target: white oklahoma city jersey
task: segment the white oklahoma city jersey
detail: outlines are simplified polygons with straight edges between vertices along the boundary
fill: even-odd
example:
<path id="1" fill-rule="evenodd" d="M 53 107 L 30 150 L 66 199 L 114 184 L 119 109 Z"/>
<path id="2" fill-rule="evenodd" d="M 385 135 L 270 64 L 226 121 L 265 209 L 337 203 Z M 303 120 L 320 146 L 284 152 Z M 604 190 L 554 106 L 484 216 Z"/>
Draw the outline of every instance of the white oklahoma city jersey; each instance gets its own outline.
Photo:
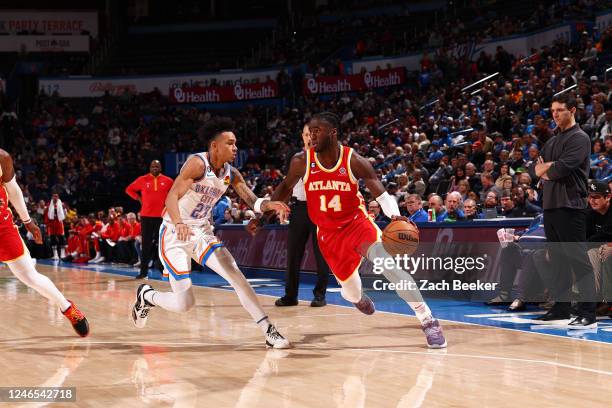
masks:
<path id="1" fill-rule="evenodd" d="M 204 153 L 197 153 L 190 157 L 196 157 L 202 160 L 205 165 L 205 173 L 199 180 L 195 180 L 188 191 L 179 199 L 178 204 L 181 218 L 184 223 L 191 226 L 202 226 L 208 224 L 211 212 L 214 206 L 221 197 L 225 194 L 227 189 L 231 182 L 231 164 L 225 163 L 223 172 L 218 178 L 210 165 L 208 159 L 208 155 L 205 151 Z M 171 218 L 167 212 L 163 216 L 164 221 L 171 223 Z"/>

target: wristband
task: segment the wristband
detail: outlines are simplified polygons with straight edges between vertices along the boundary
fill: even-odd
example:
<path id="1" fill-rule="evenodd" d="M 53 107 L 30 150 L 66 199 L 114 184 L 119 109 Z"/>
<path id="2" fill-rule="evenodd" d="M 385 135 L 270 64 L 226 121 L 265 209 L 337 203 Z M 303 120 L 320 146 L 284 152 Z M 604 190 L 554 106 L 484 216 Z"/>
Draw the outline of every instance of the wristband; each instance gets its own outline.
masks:
<path id="1" fill-rule="evenodd" d="M 261 208 L 262 203 L 268 199 L 260 198 L 258 198 L 254 204 L 254 206 L 253 208 L 256 213 L 262 213 Z"/>
<path id="2" fill-rule="evenodd" d="M 23 224 L 26 225 L 31 223 L 32 221 L 31 217 L 30 219 L 26 220 L 27 221 L 22 221 Z"/>

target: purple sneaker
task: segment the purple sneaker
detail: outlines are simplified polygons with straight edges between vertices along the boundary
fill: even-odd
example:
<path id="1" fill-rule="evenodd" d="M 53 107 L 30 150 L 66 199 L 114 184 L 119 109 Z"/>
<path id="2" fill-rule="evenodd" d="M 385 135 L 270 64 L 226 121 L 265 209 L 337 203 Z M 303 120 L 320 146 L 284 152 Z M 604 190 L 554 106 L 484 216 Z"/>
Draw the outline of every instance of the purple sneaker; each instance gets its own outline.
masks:
<path id="1" fill-rule="evenodd" d="M 360 301 L 354 304 L 357 309 L 363 313 L 367 315 L 372 315 L 375 311 L 375 306 L 373 302 L 366 294 L 362 294 L 362 297 Z"/>
<path id="2" fill-rule="evenodd" d="M 435 349 L 443 348 L 447 347 L 447 343 L 444 337 L 442 329 L 437 319 L 432 318 L 427 320 L 422 326 L 422 329 L 426 336 L 427 342 L 428 347 Z"/>

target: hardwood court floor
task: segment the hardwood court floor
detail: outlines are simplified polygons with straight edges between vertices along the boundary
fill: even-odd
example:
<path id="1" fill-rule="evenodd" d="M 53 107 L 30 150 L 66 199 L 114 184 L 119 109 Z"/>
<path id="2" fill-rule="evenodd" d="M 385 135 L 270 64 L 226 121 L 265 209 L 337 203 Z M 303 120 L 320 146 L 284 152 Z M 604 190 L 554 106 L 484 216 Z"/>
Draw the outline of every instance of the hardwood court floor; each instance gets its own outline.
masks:
<path id="1" fill-rule="evenodd" d="M 366 316 L 353 309 L 335 306 L 314 309 L 304 305 L 294 308 L 276 309 L 272 297 L 260 297 L 271 317 L 296 346 L 291 350 L 265 350 L 263 337 L 231 291 L 196 287 L 197 307 L 187 314 L 178 315 L 153 308 L 147 327 L 141 330 L 134 328 L 127 317 L 137 284 L 133 279 L 117 275 L 38 265 L 39 270 L 49 276 L 68 297 L 77 303 L 90 319 L 92 334 L 86 339 L 78 338 L 58 310 L 15 279 L 7 268 L 0 267 L 0 371 L 0 386 L 75 386 L 78 400 L 73 404 L 53 403 L 48 406 L 113 407 L 440 407 L 610 406 L 612 378 L 612 345 L 445 321 L 444 328 L 449 344 L 448 350 L 428 350 L 416 318 L 384 313 Z M 170 288 L 167 283 L 153 281 L 152 285 L 163 290 Z"/>

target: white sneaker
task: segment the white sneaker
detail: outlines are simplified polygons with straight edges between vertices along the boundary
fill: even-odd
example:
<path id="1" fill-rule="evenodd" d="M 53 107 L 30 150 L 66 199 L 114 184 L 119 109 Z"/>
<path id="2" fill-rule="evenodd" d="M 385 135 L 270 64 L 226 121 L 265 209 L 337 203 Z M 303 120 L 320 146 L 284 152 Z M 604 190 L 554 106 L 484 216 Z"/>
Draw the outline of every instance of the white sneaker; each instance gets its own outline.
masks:
<path id="1" fill-rule="evenodd" d="M 152 291 L 153 289 L 150 285 L 146 284 L 142 284 L 137 288 L 136 300 L 132 308 L 131 314 L 131 318 L 134 324 L 138 328 L 144 328 L 146 324 L 148 318 L 148 314 L 150 310 L 154 305 L 144 299 L 144 294 L 149 291 Z"/>
<path id="2" fill-rule="evenodd" d="M 105 257 L 101 257 L 97 259 L 94 259 L 92 262 L 92 263 L 97 264 L 101 263 L 105 261 Z"/>
<path id="3" fill-rule="evenodd" d="M 290 342 L 281 335 L 277 330 L 273 324 L 270 324 L 266 333 L 266 348 L 282 349 L 286 349 L 291 348 Z"/>

